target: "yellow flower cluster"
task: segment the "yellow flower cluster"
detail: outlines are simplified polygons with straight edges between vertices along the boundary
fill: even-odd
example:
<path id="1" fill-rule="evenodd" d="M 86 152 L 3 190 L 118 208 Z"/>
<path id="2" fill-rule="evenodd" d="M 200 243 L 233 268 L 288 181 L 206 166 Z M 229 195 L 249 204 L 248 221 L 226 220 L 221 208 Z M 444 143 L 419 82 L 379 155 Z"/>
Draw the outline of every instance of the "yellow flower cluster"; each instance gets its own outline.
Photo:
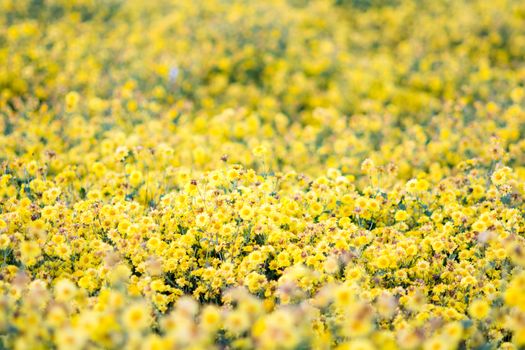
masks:
<path id="1" fill-rule="evenodd" d="M 525 347 L 525 62 L 525 3 L 518 0 L 423 1 L 395 0 L 144 1 L 140 0 L 0 0 L 0 349 L 354 349 L 517 349 Z"/>

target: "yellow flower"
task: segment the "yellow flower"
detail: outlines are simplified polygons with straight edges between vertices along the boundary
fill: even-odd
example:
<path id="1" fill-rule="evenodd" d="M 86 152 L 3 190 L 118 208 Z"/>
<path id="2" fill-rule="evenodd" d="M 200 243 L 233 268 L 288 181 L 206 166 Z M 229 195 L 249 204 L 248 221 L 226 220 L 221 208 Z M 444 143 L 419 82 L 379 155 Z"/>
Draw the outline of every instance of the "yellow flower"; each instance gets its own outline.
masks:
<path id="1" fill-rule="evenodd" d="M 0 237 L 0 249 L 5 249 L 9 247 L 11 241 L 10 240 L 9 236 L 5 235 L 6 234 L 1 234 Z"/>
<path id="2" fill-rule="evenodd" d="M 136 170 L 132 172 L 131 172 L 129 176 L 129 180 L 130 184 L 134 187 L 136 187 L 142 183 L 143 176 L 141 172 Z"/>
<path id="3" fill-rule="evenodd" d="M 148 306 L 142 303 L 137 303 L 132 305 L 131 305 L 124 310 L 123 317 L 123 323 L 128 330 L 133 331 L 139 331 L 144 329 L 149 326 L 150 322 L 150 317 L 149 310 Z"/>
<path id="4" fill-rule="evenodd" d="M 209 306 L 204 307 L 201 314 L 201 324 L 204 329 L 208 331 L 212 331 L 217 329 L 220 327 L 221 317 L 220 310 L 216 307 L 211 305 L 207 305 Z"/>
<path id="5" fill-rule="evenodd" d="M 242 207 L 239 213 L 239 214 L 242 219 L 246 221 L 251 219 L 253 217 L 254 213 L 253 208 L 252 208 L 249 206 L 246 205 Z"/>
<path id="6" fill-rule="evenodd" d="M 265 157 L 268 153 L 268 149 L 264 146 L 259 146 L 255 148 L 254 147 L 253 154 L 257 157 Z"/>
<path id="7" fill-rule="evenodd" d="M 266 277 L 256 272 L 252 272 L 246 276 L 245 280 L 245 284 L 250 292 L 255 293 L 262 289 L 265 285 L 267 281 L 266 282 Z"/>
<path id="8" fill-rule="evenodd" d="M 511 175 L 512 170 L 508 167 L 502 167 L 492 173 L 491 179 L 492 183 L 498 186 L 505 184 L 509 179 Z"/>
<path id="9" fill-rule="evenodd" d="M 73 91 L 67 94 L 65 98 L 66 106 L 66 110 L 69 112 L 71 112 L 75 110 L 79 101 L 80 97 L 80 96 L 77 92 Z"/>
<path id="10" fill-rule="evenodd" d="M 29 241 L 25 241 L 20 244 L 20 248 L 21 258 L 23 263 L 29 266 L 36 264 L 37 260 L 40 256 L 42 252 L 40 247 L 38 243 L 37 242 Z"/>
<path id="11" fill-rule="evenodd" d="M 334 298 L 336 305 L 342 308 L 346 308 L 354 302 L 355 295 L 353 291 L 350 287 L 345 285 L 341 285 L 336 288 L 334 292 Z"/>
<path id="12" fill-rule="evenodd" d="M 228 313 L 224 321 L 224 325 L 227 330 L 234 334 L 239 334 L 247 330 L 250 325 L 249 317 L 243 312 L 239 311 L 233 311 Z"/>
<path id="13" fill-rule="evenodd" d="M 445 350 L 449 348 L 449 345 L 446 338 L 438 336 L 435 336 L 431 338 L 424 342 L 423 349 L 426 350 Z"/>
<path id="14" fill-rule="evenodd" d="M 67 279 L 60 279 L 55 283 L 54 290 L 54 294 L 57 301 L 66 302 L 67 302 L 74 298 L 77 292 L 77 288 L 75 284 L 69 280 Z"/>
<path id="15" fill-rule="evenodd" d="M 369 340 L 365 339 L 357 339 L 341 344 L 335 348 L 338 350 L 375 350 L 376 348 L 373 343 Z"/>
<path id="16" fill-rule="evenodd" d="M 460 322 L 456 321 L 457 322 L 452 322 L 447 324 L 443 329 L 443 335 L 447 338 L 451 340 L 456 342 L 460 340 L 463 334 L 463 327 Z"/>
<path id="17" fill-rule="evenodd" d="M 478 299 L 479 300 L 474 300 L 469 306 L 469 313 L 473 318 L 481 320 L 486 318 L 488 315 L 490 311 L 490 306 L 487 301 Z"/>
<path id="18" fill-rule="evenodd" d="M 195 220 L 198 227 L 202 227 L 200 228 L 206 227 L 209 221 L 209 217 L 207 214 L 203 213 L 198 215 L 197 215 Z"/>
<path id="19" fill-rule="evenodd" d="M 382 255 L 375 259 L 374 261 L 376 265 L 379 269 L 384 269 L 388 268 L 390 264 L 390 260 L 388 256 L 384 255 Z"/>
<path id="20" fill-rule="evenodd" d="M 366 158 L 361 164 L 361 170 L 365 173 L 369 175 L 375 170 L 375 165 L 372 159 Z"/>
<path id="21" fill-rule="evenodd" d="M 395 214 L 395 220 L 398 221 L 404 221 L 408 219 L 408 213 L 404 210 L 397 210 Z"/>
<path id="22" fill-rule="evenodd" d="M 339 269 L 339 262 L 336 256 L 329 256 L 325 261 L 323 267 L 326 272 L 330 274 L 332 274 L 336 273 Z"/>
<path id="23" fill-rule="evenodd" d="M 67 328 L 62 328 L 57 330 L 56 339 L 56 343 L 59 349 L 68 350 L 66 349 L 78 350 L 83 349 L 87 340 L 86 334 L 81 330 L 69 327 Z"/>

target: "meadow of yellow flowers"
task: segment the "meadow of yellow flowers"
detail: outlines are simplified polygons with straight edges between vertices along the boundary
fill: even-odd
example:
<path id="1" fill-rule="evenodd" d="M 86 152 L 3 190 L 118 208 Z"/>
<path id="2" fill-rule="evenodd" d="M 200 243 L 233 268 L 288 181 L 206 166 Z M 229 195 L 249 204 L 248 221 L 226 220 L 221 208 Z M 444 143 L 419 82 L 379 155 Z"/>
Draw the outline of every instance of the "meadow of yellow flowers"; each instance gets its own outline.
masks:
<path id="1" fill-rule="evenodd" d="M 0 349 L 356 349 L 525 349 L 525 2 L 518 0 L 148 0 L 0 0 Z"/>

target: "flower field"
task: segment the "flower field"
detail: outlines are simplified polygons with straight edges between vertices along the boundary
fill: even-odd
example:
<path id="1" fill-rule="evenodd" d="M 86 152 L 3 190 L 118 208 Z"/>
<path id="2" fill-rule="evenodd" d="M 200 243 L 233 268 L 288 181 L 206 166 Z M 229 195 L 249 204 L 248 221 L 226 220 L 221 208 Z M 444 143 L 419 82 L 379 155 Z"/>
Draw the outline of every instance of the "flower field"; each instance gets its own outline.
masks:
<path id="1" fill-rule="evenodd" d="M 518 0 L 178 0 L 0 0 L 0 349 L 138 349 L 332 349 L 347 350 L 394 349 L 525 349 L 525 2 Z"/>

